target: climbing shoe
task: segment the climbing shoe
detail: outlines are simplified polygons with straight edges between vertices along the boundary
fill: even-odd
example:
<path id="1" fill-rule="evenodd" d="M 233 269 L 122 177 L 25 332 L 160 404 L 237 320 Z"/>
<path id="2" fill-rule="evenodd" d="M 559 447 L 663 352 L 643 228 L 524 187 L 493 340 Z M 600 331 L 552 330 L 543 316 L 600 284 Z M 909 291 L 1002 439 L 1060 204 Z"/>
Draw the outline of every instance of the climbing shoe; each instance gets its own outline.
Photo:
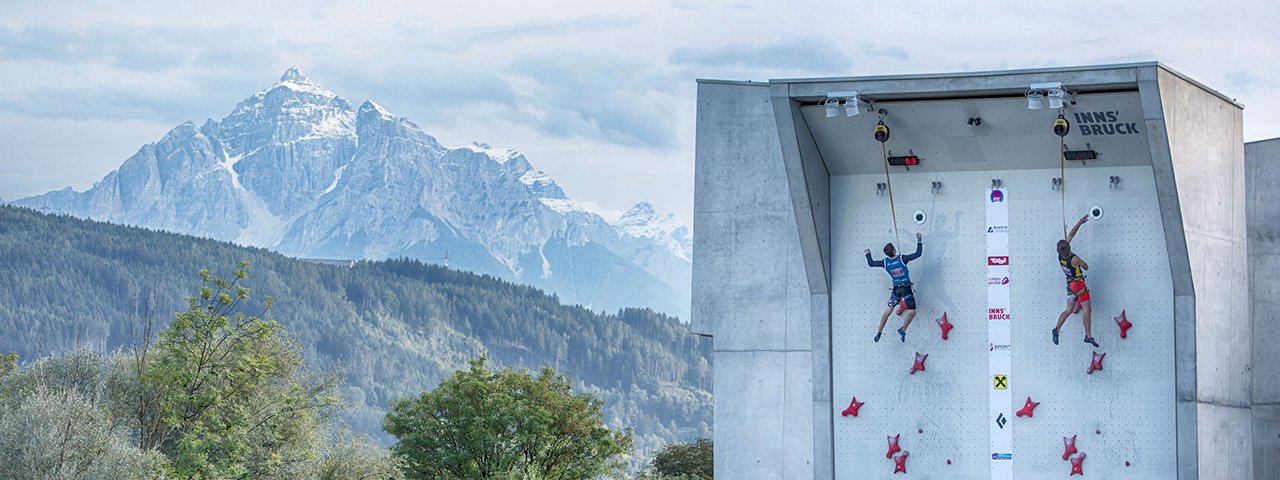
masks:
<path id="1" fill-rule="evenodd" d="M 880 338 L 881 338 L 882 332 L 877 332 L 877 333 L 874 338 L 875 343 L 876 342 L 879 342 Z"/>
<path id="2" fill-rule="evenodd" d="M 1085 337 L 1083 342 L 1090 344 L 1096 348 L 1100 346 L 1099 345 L 1095 340 L 1094 338 L 1090 337 Z"/>
<path id="3" fill-rule="evenodd" d="M 1053 328 L 1051 332 L 1052 332 L 1052 340 L 1055 345 L 1059 345 L 1059 332 L 1057 328 Z"/>
<path id="4" fill-rule="evenodd" d="M 901 342 L 905 342 L 905 338 L 906 334 L 904 330 L 900 327 L 897 331 L 901 338 Z"/>

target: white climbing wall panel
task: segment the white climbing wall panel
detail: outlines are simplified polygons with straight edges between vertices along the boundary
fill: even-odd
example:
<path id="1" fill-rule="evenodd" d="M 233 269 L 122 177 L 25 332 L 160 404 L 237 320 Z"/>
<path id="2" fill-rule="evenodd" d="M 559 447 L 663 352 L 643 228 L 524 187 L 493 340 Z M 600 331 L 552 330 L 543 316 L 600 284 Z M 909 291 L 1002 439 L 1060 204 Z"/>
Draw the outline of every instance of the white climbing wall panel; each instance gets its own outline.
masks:
<path id="1" fill-rule="evenodd" d="M 1080 314 L 1070 317 L 1063 329 L 1060 346 L 1052 345 L 1049 331 L 1065 303 L 1065 283 L 1052 248 L 1062 233 L 1062 200 L 1051 184 L 1059 169 L 935 173 L 923 168 L 907 172 L 897 168 L 892 178 L 903 252 L 913 251 L 915 231 L 924 233 L 924 256 L 910 265 L 920 310 L 903 344 L 894 333 L 902 318 L 891 317 L 879 344 L 871 342 L 888 296 L 889 278 L 882 269 L 867 268 L 862 251 L 869 248 L 877 259 L 885 242 L 894 241 L 888 196 L 875 193 L 884 175 L 832 176 L 832 372 L 836 473 L 838 479 L 893 478 L 894 462 L 885 457 L 888 436 L 901 434 L 901 447 L 909 453 L 906 478 L 992 478 L 992 454 L 1010 453 L 1014 479 L 1068 478 L 1071 463 L 1062 459 L 1064 436 L 1077 435 L 1076 448 L 1085 453 L 1084 478 L 1166 479 L 1175 477 L 1175 419 L 1172 284 L 1150 166 L 1107 167 L 1103 160 L 1087 166 L 1067 169 L 1067 222 L 1072 223 L 1096 204 L 1104 209 L 1103 219 L 1086 223 L 1074 243 L 1075 251 L 1089 263 L 1088 284 L 1093 294 L 1093 333 L 1105 354 L 1104 370 L 1086 375 L 1094 347 L 1084 343 Z M 1011 351 L 1008 391 L 1012 399 L 1004 414 L 1013 433 L 1013 452 L 991 452 L 991 432 L 996 419 L 988 409 L 996 384 L 988 366 L 993 343 L 988 341 L 988 283 L 985 198 L 993 178 L 1001 180 L 1008 202 Z M 1134 326 L 1123 341 L 1113 320 L 1123 309 Z M 1041 403 L 1031 418 L 1013 416 L 1028 396 Z M 944 342 L 935 321 L 945 311 L 955 327 Z M 916 351 L 929 355 L 924 372 L 908 375 Z M 863 403 L 858 417 L 838 416 L 854 396 Z M 925 213 L 926 220 L 918 226 L 912 217 L 917 210 Z M 934 181 L 943 182 L 939 194 L 930 192 Z M 1109 186 L 1112 175 L 1121 179 L 1117 189 Z"/>

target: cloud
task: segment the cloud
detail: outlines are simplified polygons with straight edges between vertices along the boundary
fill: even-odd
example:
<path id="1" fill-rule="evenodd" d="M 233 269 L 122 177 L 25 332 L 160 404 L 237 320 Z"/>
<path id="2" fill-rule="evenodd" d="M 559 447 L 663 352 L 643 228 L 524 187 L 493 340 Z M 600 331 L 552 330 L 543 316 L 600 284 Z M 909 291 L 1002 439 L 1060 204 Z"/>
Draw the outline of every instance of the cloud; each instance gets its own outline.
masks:
<path id="1" fill-rule="evenodd" d="M 834 43 L 824 36 L 809 35 L 787 39 L 768 44 L 735 43 L 716 48 L 678 48 L 672 51 L 668 59 L 673 65 L 707 67 L 743 67 L 768 71 L 785 70 L 800 72 L 828 72 L 849 70 L 854 62 Z"/>
<path id="2" fill-rule="evenodd" d="M 909 52 L 904 48 L 896 46 L 879 46 L 873 43 L 862 44 L 862 52 L 870 56 L 877 57 L 884 57 L 903 61 L 907 61 L 911 58 Z"/>
<path id="3" fill-rule="evenodd" d="M 1247 70 L 1238 70 L 1226 75 L 1227 81 L 1238 91 L 1242 94 L 1249 94 L 1254 93 L 1255 89 L 1262 90 L 1269 90 L 1274 89 L 1277 84 L 1276 77 L 1260 77 Z"/>
<path id="4" fill-rule="evenodd" d="M 554 37 L 563 37 L 591 32 L 612 31 L 637 24 L 639 19 L 635 17 L 616 15 L 595 15 L 547 20 L 533 20 L 512 24 L 485 25 L 459 29 L 442 28 L 433 22 L 415 19 L 401 22 L 398 27 L 403 37 L 424 39 L 417 43 L 420 47 L 438 51 L 456 52 L 489 45 Z"/>
<path id="5" fill-rule="evenodd" d="M 218 66 L 234 65 L 249 68 L 270 63 L 273 58 L 269 43 L 258 33 L 235 28 L 175 28 L 159 26 L 141 27 L 125 24 L 98 24 L 79 28 L 0 28 L 0 59 L 19 62 L 32 61 L 71 65 L 97 63 L 125 70 L 149 72 L 169 70 L 189 65 Z"/>
<path id="6" fill-rule="evenodd" d="M 658 71 L 652 65 L 639 59 L 611 53 L 579 52 L 545 53 L 520 57 L 510 64 L 510 72 L 526 81 L 525 95 L 521 98 L 521 112 L 528 115 L 539 131 L 556 137 L 596 139 L 624 146 L 669 149 L 677 144 L 677 133 L 673 124 L 671 110 L 680 106 L 679 101 L 670 92 L 680 79 Z"/>

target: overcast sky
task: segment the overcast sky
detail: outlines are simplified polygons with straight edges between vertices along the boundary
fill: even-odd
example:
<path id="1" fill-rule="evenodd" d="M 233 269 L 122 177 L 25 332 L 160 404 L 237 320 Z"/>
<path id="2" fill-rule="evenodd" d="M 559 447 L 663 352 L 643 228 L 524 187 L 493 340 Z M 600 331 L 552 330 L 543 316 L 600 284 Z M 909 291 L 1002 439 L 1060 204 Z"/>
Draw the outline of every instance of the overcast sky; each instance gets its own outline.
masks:
<path id="1" fill-rule="evenodd" d="M 692 215 L 695 78 L 747 79 L 968 71 L 1158 60 L 1245 103 L 1245 141 L 1280 137 L 1280 1 L 920 1 L 842 2 L 732 1 L 551 1 L 379 2 L 369 1 L 64 2 L 0 1 L 0 198 L 15 199 L 69 186 L 83 190 L 178 123 L 225 117 L 237 102 L 270 85 L 291 65 L 355 104 L 371 98 L 397 115 L 409 117 L 448 146 L 475 141 L 519 149 L 538 167 L 553 175 L 571 197 L 610 217 L 643 200 L 688 221 Z"/>

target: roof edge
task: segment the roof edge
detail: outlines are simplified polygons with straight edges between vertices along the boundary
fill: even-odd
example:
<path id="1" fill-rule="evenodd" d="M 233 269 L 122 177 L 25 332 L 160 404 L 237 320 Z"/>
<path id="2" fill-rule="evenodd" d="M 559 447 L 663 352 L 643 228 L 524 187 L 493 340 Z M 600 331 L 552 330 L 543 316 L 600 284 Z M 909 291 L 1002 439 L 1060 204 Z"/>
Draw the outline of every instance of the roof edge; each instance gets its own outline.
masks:
<path id="1" fill-rule="evenodd" d="M 763 86 L 767 87 L 771 85 L 769 81 L 734 80 L 712 79 L 698 78 L 694 80 L 698 84 L 712 84 L 735 85 Z"/>

